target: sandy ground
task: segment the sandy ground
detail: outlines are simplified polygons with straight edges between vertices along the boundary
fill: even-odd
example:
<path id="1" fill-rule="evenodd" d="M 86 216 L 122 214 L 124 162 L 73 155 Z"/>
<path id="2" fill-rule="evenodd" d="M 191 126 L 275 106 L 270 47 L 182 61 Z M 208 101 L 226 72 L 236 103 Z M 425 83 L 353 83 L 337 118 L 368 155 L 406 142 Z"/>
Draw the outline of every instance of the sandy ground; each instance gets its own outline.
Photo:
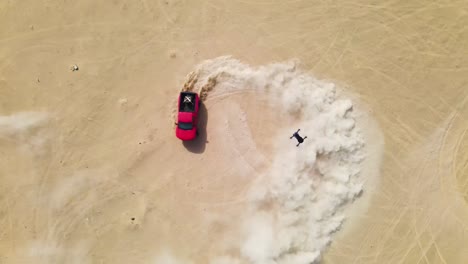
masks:
<path id="1" fill-rule="evenodd" d="M 269 107 L 266 101 L 259 100 L 249 91 L 214 96 L 206 101 L 203 111 L 206 129 L 201 135 L 205 142 L 185 146 L 174 137 L 171 117 L 174 99 L 189 72 L 203 60 L 225 55 L 232 55 L 247 63 L 257 65 L 298 58 L 305 69 L 318 78 L 331 80 L 356 95 L 363 106 L 368 109 L 382 131 L 385 143 L 378 181 L 366 188 L 367 202 L 337 236 L 323 257 L 323 263 L 466 263 L 468 259 L 468 75 L 468 4 L 464 1 L 390 1 L 380 4 L 369 1 L 149 1 L 4 1 L 0 2 L 0 163 L 0 263 L 168 263 L 174 255 L 204 264 L 228 230 L 213 217 L 207 225 L 206 216 L 222 213 L 234 219 L 243 210 L 239 205 L 251 181 L 249 177 L 232 177 L 265 169 L 251 160 L 271 160 L 271 131 L 281 119 L 271 111 L 259 111 Z M 256 148 L 253 152 L 236 133 L 229 134 L 219 124 L 244 112 L 249 112 L 249 126 Z M 244 131 L 241 123 L 230 123 L 235 132 Z M 79 66 L 78 72 L 69 70 L 74 63 Z M 239 173 L 233 167 L 248 168 Z"/>

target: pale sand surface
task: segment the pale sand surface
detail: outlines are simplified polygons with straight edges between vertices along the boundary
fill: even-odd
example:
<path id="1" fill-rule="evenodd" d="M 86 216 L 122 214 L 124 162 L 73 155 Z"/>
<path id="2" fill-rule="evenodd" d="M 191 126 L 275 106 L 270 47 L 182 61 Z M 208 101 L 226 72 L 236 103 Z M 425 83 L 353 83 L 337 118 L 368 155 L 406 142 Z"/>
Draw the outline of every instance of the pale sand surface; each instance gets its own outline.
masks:
<path id="1" fill-rule="evenodd" d="M 203 264 L 220 250 L 213 242 L 236 236 L 236 231 L 216 218 L 220 214 L 236 222 L 244 209 L 241 205 L 253 178 L 241 176 L 260 171 L 273 159 L 270 133 L 282 119 L 274 114 L 267 103 L 248 91 L 209 97 L 203 114 L 206 120 L 206 144 L 185 147 L 174 135 L 171 116 L 175 97 L 189 72 L 201 61 L 228 54 L 254 66 L 297 58 L 305 69 L 318 78 L 330 80 L 347 89 L 376 121 L 384 139 L 380 175 L 376 175 L 364 190 L 363 206 L 355 212 L 323 256 L 323 263 L 467 263 L 468 256 L 468 43 L 468 3 L 464 1 L 388 1 L 379 5 L 372 1 L 148 1 L 4 1 L 0 2 L 0 179 L 0 263 L 168 263 L 173 256 Z M 235 121 L 244 111 L 248 114 L 248 123 Z M 74 63 L 79 66 L 78 72 L 69 70 Z M 245 124 L 252 135 L 245 134 Z"/>

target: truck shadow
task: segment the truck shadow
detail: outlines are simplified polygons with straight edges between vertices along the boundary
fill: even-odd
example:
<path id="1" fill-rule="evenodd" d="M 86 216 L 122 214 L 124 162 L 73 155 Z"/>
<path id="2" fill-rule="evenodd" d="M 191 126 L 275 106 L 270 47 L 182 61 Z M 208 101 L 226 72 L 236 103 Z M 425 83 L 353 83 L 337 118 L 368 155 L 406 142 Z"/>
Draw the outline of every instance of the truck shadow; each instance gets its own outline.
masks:
<path id="1" fill-rule="evenodd" d="M 198 116 L 198 128 L 199 134 L 196 139 L 195 139 L 191 141 L 183 141 L 183 144 L 185 148 L 191 152 L 196 153 L 202 153 L 205 151 L 207 140 L 207 131 L 206 126 L 207 128 L 208 115 L 206 107 L 202 101 L 199 111 Z"/>

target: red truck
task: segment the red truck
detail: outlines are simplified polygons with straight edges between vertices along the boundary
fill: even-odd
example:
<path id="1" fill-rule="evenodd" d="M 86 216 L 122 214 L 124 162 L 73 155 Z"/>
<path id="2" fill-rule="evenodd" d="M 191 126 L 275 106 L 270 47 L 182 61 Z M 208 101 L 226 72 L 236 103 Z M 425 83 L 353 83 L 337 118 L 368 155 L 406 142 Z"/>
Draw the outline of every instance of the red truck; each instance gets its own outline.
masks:
<path id="1" fill-rule="evenodd" d="M 195 139 L 198 134 L 198 114 L 201 103 L 200 99 L 198 94 L 193 92 L 181 92 L 179 96 L 178 103 L 178 110 L 176 128 L 176 137 L 184 141 L 191 140 Z"/>

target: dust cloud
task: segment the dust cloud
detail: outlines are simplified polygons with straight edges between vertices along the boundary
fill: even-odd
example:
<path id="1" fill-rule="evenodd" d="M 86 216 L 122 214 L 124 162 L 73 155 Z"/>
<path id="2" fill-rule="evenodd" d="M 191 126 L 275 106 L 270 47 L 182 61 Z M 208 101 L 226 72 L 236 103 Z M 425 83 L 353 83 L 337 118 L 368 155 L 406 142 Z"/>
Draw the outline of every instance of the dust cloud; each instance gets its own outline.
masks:
<path id="1" fill-rule="evenodd" d="M 47 119 L 47 114 L 42 112 L 20 112 L 10 115 L 0 116 L 0 137 L 5 137 L 28 132 L 30 130 L 38 127 L 43 124 Z"/>
<path id="2" fill-rule="evenodd" d="M 24 153 L 36 155 L 43 155 L 47 150 L 43 148 L 51 137 L 47 130 L 47 125 L 50 118 L 50 114 L 43 112 L 19 112 L 9 115 L 0 116 L 0 138 L 14 144 Z"/>
<path id="3" fill-rule="evenodd" d="M 227 96 L 243 90 L 250 90 L 268 98 L 280 115 L 289 119 L 296 127 L 286 129 L 279 124 L 276 132 L 274 157 L 268 169 L 260 175 L 251 175 L 257 179 L 251 187 L 246 201 L 248 209 L 242 219 L 241 236 L 235 246 L 231 245 L 228 251 L 237 253 L 227 254 L 212 262 L 213 263 L 296 264 L 315 263 L 319 261 L 322 253 L 332 240 L 332 234 L 339 230 L 346 218 L 344 211 L 362 192 L 364 180 L 360 173 L 365 159 L 365 139 L 355 117 L 352 100 L 342 99 L 333 83 L 318 80 L 298 69 L 298 61 L 278 63 L 257 67 L 252 67 L 230 57 L 220 57 L 201 63 L 188 79 L 191 86 L 203 87 L 211 82 L 216 84 L 207 99 L 215 99 L 220 96 Z M 302 128 L 300 133 L 308 138 L 297 149 L 289 137 L 298 128 Z"/>

